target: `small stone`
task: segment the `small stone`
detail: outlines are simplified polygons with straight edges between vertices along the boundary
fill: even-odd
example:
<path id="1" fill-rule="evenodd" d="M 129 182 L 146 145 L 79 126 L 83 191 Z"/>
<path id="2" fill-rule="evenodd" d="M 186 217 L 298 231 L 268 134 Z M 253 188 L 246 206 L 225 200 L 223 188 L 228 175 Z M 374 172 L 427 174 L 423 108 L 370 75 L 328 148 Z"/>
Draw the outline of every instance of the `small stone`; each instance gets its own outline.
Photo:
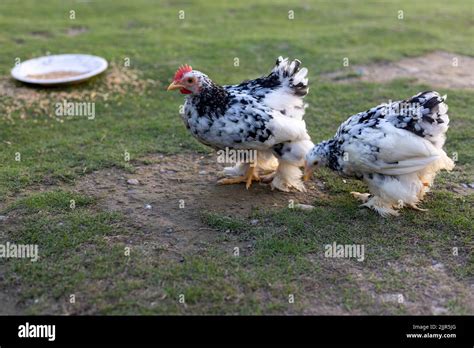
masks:
<path id="1" fill-rule="evenodd" d="M 149 204 L 145 204 L 144 208 L 150 210 L 152 209 L 152 206 Z"/>
<path id="2" fill-rule="evenodd" d="M 168 227 L 165 231 L 165 233 L 170 234 L 174 232 L 174 229 L 172 227 Z"/>
<path id="3" fill-rule="evenodd" d="M 254 226 L 258 224 L 259 222 L 259 220 L 258 219 L 254 219 L 250 221 L 250 224 Z"/>
<path id="4" fill-rule="evenodd" d="M 0 215 L 0 221 L 3 221 L 7 219 L 7 216 L 3 215 Z"/>
<path id="5" fill-rule="evenodd" d="M 474 183 L 472 183 L 468 184 L 469 187 L 473 189 L 474 189 Z"/>
<path id="6" fill-rule="evenodd" d="M 464 183 L 461 183 L 461 186 L 464 188 L 468 188 L 468 185 Z"/>
<path id="7" fill-rule="evenodd" d="M 342 179 L 343 183 L 347 183 L 347 180 L 343 179 L 343 181 Z"/>
<path id="8" fill-rule="evenodd" d="M 127 182 L 128 184 L 133 185 L 139 185 L 139 183 L 138 179 L 128 179 Z"/>
<path id="9" fill-rule="evenodd" d="M 300 203 L 294 205 L 295 210 L 296 209 L 298 209 L 306 211 L 310 211 L 314 209 L 315 209 L 315 207 L 311 205 L 303 204 L 298 204 Z"/>
<path id="10" fill-rule="evenodd" d="M 205 175 L 208 173 L 206 171 L 202 170 L 203 171 L 199 171 L 199 175 Z"/>

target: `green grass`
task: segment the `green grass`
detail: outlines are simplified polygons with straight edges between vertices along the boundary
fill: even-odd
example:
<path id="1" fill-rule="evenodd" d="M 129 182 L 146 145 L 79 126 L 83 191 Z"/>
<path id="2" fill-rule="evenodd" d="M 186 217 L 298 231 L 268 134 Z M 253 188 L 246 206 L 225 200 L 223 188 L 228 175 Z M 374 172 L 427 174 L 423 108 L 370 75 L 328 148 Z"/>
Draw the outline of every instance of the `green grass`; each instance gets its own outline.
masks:
<path id="1" fill-rule="evenodd" d="M 90 197 L 73 193 L 66 192 L 60 190 L 44 192 L 43 194 L 36 194 L 23 198 L 18 199 L 15 203 L 11 205 L 7 211 L 16 210 L 22 210 L 26 213 L 33 213 L 43 211 L 51 212 L 71 210 L 77 207 L 85 206 L 91 204 L 94 200 Z"/>
<path id="2" fill-rule="evenodd" d="M 235 83 L 267 73 L 278 55 L 298 57 L 309 70 L 311 84 L 306 121 L 314 142 L 332 136 L 338 125 L 350 115 L 384 101 L 407 97 L 431 86 L 416 85 L 410 80 L 400 80 L 387 84 L 364 83 L 338 84 L 322 80 L 319 74 L 342 69 L 342 58 L 348 57 L 351 65 L 395 60 L 438 50 L 474 56 L 473 4 L 469 1 L 365 1 L 354 4 L 341 1 L 297 2 L 288 1 L 190 2 L 135 0 L 85 2 L 65 1 L 6 1 L 0 1 L 0 76 L 8 75 L 17 57 L 23 60 L 46 54 L 77 52 L 96 54 L 118 64 L 130 57 L 131 67 L 156 83 L 141 93 L 132 90 L 96 102 L 96 119 L 73 118 L 58 122 L 50 112 L 31 110 L 23 120 L 17 112 L 7 118 L 0 114 L 0 215 L 8 215 L 0 241 L 40 244 L 41 262 L 32 263 L 28 260 L 0 260 L 7 281 L 0 288 L 13 290 L 25 311 L 33 313 L 90 313 L 121 314 L 226 313 L 257 314 L 337 312 L 363 314 L 407 313 L 404 306 L 375 302 L 378 294 L 404 292 L 415 302 L 424 300 L 417 290 L 417 277 L 406 270 L 392 270 L 388 263 L 414 264 L 423 270 L 433 259 L 444 264 L 451 278 L 465 287 L 473 276 L 473 195 L 462 196 L 448 190 L 449 185 L 473 182 L 472 91 L 442 89 L 448 96 L 451 121 L 446 147 L 448 154 L 458 153 L 457 171 L 437 177 L 436 186 L 425 205 L 430 211 L 422 214 L 406 210 L 401 217 L 386 220 L 360 208 L 347 192 L 365 189 L 362 183 L 348 179 L 347 183 L 326 169 L 317 173 L 317 179 L 323 181 L 328 198 L 313 202 L 316 208 L 309 213 L 287 209 L 255 213 L 253 217 L 265 222 L 254 226 L 244 219 L 203 212 L 202 221 L 215 230 L 226 249 L 217 242 L 202 253 L 185 255 L 185 262 L 166 262 L 127 242 L 128 238 L 140 238 L 141 234 L 123 215 L 103 211 L 97 199 L 60 189 L 42 193 L 35 192 L 38 185 L 74 184 L 77 178 L 103 168 L 116 167 L 133 172 L 134 162 L 149 153 L 209 152 L 188 134 L 177 113 L 183 97 L 164 91 L 179 64 L 188 63 L 222 84 Z M 367 256 L 364 264 L 348 259 L 345 267 L 319 256 L 324 245 L 332 242 L 365 244 Z M 454 291 L 446 299 L 450 313 L 470 314 L 464 309 L 467 295 Z M 84 92 L 106 87 L 100 78 L 77 87 Z M 70 27 L 86 27 L 87 31 L 73 38 L 66 34 Z M 78 297 L 76 306 L 65 303 L 72 292 Z M 232 255 L 233 246 L 240 246 L 241 256 Z M 295 304 L 288 304 L 288 294 L 295 294 Z M 452 256 L 452 247 L 460 247 L 459 256 Z M 185 20 L 178 20 L 178 11 L 185 10 Z M 76 20 L 69 19 L 69 10 L 75 10 Z M 124 151 L 130 152 L 131 162 L 124 160 Z M 126 247 L 131 246 L 131 256 L 123 256 Z M 179 303 L 179 294 L 184 294 L 186 305 Z M 404 20 L 397 19 L 399 9 L 404 11 Z M 427 279 L 423 279 L 429 289 L 436 286 Z M 294 10 L 295 20 L 288 20 L 289 11 Z M 12 102 L 8 97 L 0 96 L 1 103 Z M 17 152 L 21 153 L 21 161 L 14 160 Z M 234 66 L 236 56 L 241 64 Z M 361 271 L 363 279 L 355 277 Z"/>

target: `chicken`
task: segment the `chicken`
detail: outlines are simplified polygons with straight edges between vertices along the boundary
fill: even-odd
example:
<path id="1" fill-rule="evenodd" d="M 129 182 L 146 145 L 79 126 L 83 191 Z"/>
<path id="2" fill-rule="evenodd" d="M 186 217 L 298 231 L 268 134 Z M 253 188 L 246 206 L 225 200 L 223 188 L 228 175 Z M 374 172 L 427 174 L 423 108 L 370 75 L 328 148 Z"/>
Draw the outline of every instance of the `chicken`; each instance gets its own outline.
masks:
<path id="1" fill-rule="evenodd" d="M 182 116 L 185 125 L 200 142 L 217 150 L 226 148 L 237 150 L 241 149 L 257 151 L 257 163 L 241 163 L 231 168 L 226 168 L 224 172 L 229 177 L 218 181 L 222 184 L 229 184 L 245 182 L 248 189 L 253 180 L 259 180 L 259 170 L 274 170 L 277 163 L 276 172 L 267 178 L 273 187 L 286 192 L 293 188 L 301 191 L 305 190 L 300 169 L 304 164 L 304 156 L 314 146 L 307 132 L 303 117 L 305 109 L 303 98 L 308 92 L 307 68 L 301 68 L 298 59 L 291 62 L 279 56 L 273 70 L 267 76 L 244 82 L 238 85 L 220 86 L 215 83 L 205 74 L 186 65 L 179 68 L 167 90 L 179 89 L 181 93 L 187 95 Z"/>
<path id="2" fill-rule="evenodd" d="M 450 159 L 442 148 L 445 142 L 449 121 L 447 111 L 446 96 L 441 97 L 438 92 L 428 91 L 416 95 L 410 99 L 387 104 L 383 104 L 352 116 L 341 125 L 332 139 L 317 144 L 306 156 L 305 180 L 309 177 L 316 166 L 326 166 L 345 176 L 361 179 L 367 183 L 370 193 L 350 192 L 353 196 L 362 201 L 362 205 L 374 209 L 382 216 L 399 215 L 397 210 L 406 206 L 420 210 L 417 205 L 422 200 L 432 184 L 437 172 L 442 169 L 451 170 L 455 163 Z"/>

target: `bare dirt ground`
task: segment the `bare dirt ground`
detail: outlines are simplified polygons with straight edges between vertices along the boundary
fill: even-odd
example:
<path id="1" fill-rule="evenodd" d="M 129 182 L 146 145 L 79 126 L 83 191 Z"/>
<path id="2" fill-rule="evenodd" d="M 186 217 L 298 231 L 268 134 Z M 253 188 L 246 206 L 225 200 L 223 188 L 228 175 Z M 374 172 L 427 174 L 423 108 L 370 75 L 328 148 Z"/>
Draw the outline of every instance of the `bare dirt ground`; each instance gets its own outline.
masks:
<path id="1" fill-rule="evenodd" d="M 341 83 L 347 83 L 359 81 L 364 81 L 381 83 L 385 83 L 398 78 L 415 78 L 417 83 L 421 83 L 440 88 L 469 89 L 474 89 L 474 58 L 467 56 L 445 52 L 437 51 L 423 56 L 411 58 L 406 58 L 396 62 L 392 62 L 350 67 L 347 69 L 322 75 L 324 78 Z"/>
<path id="2" fill-rule="evenodd" d="M 314 188 L 315 184 L 308 184 L 309 191 L 305 193 L 296 192 L 288 193 L 271 190 L 270 185 L 257 182 L 256 181 L 248 191 L 243 184 L 233 185 L 218 185 L 217 181 L 223 166 L 217 163 L 215 155 L 182 154 L 173 156 L 155 155 L 146 158 L 146 162 L 152 164 L 135 164 L 135 174 L 129 174 L 115 168 L 99 171 L 83 177 L 76 185 L 76 191 L 100 198 L 99 202 L 105 210 L 119 211 L 129 218 L 129 224 L 149 236 L 153 236 L 153 243 L 168 251 L 169 257 L 178 257 L 191 251 L 196 251 L 219 235 L 202 222 L 201 214 L 205 212 L 214 212 L 227 216 L 249 218 L 254 209 L 265 210 L 286 207 L 291 199 L 296 203 L 310 204 L 316 197 L 323 194 Z M 127 182 L 131 179 L 137 179 L 139 184 L 132 185 Z"/>

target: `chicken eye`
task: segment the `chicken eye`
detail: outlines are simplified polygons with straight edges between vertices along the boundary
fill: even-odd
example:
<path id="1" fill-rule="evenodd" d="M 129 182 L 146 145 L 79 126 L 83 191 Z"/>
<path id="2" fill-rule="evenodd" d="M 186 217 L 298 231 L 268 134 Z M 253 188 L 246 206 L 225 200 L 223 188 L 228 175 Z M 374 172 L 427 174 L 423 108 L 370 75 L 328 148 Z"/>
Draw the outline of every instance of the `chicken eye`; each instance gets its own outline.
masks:
<path id="1" fill-rule="evenodd" d="M 188 78 L 187 81 L 189 84 L 193 83 L 194 79 L 193 81 L 193 78 Z"/>

